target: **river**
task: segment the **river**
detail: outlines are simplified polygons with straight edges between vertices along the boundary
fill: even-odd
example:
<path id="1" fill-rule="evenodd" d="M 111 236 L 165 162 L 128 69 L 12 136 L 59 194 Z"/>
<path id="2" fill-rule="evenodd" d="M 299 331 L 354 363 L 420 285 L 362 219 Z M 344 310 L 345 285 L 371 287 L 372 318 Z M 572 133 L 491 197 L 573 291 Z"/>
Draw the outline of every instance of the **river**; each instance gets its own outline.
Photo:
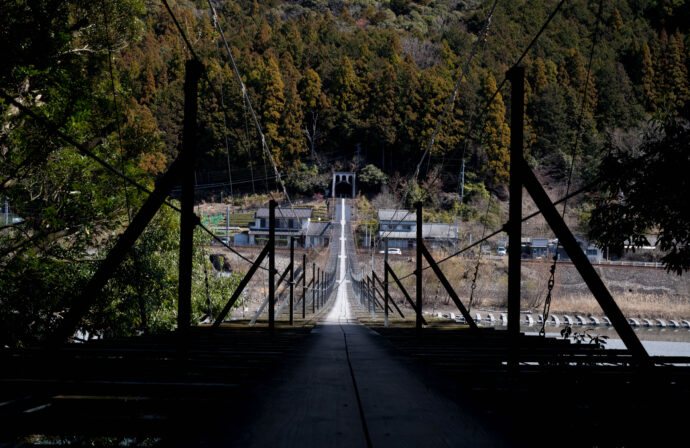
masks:
<path id="1" fill-rule="evenodd" d="M 686 356 L 690 357 L 690 329 L 686 328 L 662 328 L 654 327 L 650 328 L 642 327 L 633 327 L 636 334 L 649 354 L 653 356 Z M 625 349 L 623 342 L 618 337 L 617 333 L 612 326 L 601 326 L 573 326 L 571 330 L 575 333 L 585 330 L 592 335 L 604 335 L 609 337 L 606 344 L 607 348 L 616 349 Z M 547 326 L 547 337 L 560 338 L 560 330 L 564 327 L 559 327 Z M 539 329 L 538 325 L 520 327 L 521 331 L 529 335 L 534 335 L 538 334 Z"/>

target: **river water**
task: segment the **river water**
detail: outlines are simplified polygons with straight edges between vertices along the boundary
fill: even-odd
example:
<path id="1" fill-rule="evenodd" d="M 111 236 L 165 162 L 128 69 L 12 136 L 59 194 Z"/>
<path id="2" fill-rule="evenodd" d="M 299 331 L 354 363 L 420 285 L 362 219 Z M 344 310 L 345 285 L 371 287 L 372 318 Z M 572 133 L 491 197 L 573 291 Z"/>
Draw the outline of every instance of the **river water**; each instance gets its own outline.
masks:
<path id="1" fill-rule="evenodd" d="M 686 356 L 690 357 L 690 329 L 686 328 L 659 328 L 633 327 L 636 334 L 649 354 L 653 356 Z M 612 326 L 572 326 L 573 333 L 586 331 L 592 335 L 605 335 L 609 337 L 607 341 L 606 347 L 613 349 L 625 349 L 623 342 L 618 337 L 617 333 Z M 547 337 L 561 338 L 560 331 L 563 327 L 555 327 L 550 325 L 546 327 L 547 333 Z M 541 327 L 537 325 L 521 327 L 521 331 L 529 335 L 536 335 Z"/>

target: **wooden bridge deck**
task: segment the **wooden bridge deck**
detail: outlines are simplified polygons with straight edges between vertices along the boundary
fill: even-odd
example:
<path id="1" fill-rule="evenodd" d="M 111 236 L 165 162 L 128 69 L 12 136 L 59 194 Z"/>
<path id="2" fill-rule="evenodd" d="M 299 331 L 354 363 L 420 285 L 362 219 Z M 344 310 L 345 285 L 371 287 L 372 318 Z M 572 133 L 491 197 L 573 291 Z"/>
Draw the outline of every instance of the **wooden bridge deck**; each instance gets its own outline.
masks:
<path id="1" fill-rule="evenodd" d="M 194 331 L 185 355 L 172 334 L 65 346 L 58 354 L 34 349 L 0 351 L 0 400 L 1 442 L 14 445 L 32 434 L 59 436 L 55 441 L 95 437 L 135 438 L 141 442 L 157 442 L 163 445 L 204 446 L 551 446 L 636 445 L 656 439 L 666 445 L 683 441 L 685 413 L 676 408 L 690 398 L 690 373 L 687 368 L 658 367 L 648 373 L 626 365 L 627 352 L 609 350 L 589 350 L 553 339 L 541 344 L 526 337 L 519 371 L 510 371 L 507 366 L 507 347 L 499 331 L 487 330 L 481 339 L 460 329 L 425 328 L 422 340 L 414 338 L 414 329 L 399 321 L 394 328 L 360 326 L 356 317 L 365 315 L 355 309 L 347 318 L 312 326 L 294 328 L 279 327 L 272 338 L 264 328 L 222 328 L 212 337 L 205 327 Z"/>
<path id="2" fill-rule="evenodd" d="M 412 322 L 393 317 L 387 329 L 356 302 L 346 273 L 345 236 L 341 234 L 338 285 L 325 308 L 293 327 L 279 324 L 272 337 L 265 326 L 248 327 L 245 322 L 220 327 L 215 333 L 209 328 L 195 328 L 184 345 L 172 334 L 67 345 L 52 353 L 41 349 L 0 350 L 0 446 L 85 444 L 113 446 L 126 439 L 129 446 L 331 446 L 335 447 L 444 446 L 622 446 L 684 444 L 685 413 L 677 409 L 690 400 L 690 360 L 683 358 L 664 359 L 664 364 L 679 363 L 686 366 L 658 365 L 652 368 L 636 368 L 628 351 L 600 350 L 559 340 L 520 335 L 517 365 L 506 332 L 486 328 L 474 333 L 455 324 L 451 327 L 432 322 L 417 339 Z"/>

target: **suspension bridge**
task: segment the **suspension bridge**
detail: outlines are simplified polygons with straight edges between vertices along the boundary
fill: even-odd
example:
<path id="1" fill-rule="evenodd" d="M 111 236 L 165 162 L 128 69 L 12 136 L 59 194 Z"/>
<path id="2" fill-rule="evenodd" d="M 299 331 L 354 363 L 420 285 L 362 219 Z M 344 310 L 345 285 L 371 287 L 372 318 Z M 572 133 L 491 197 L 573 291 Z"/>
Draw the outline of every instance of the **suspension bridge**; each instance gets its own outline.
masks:
<path id="1" fill-rule="evenodd" d="M 690 358 L 652 356 L 647 353 L 554 206 L 579 192 L 567 193 L 561 201 L 552 202 L 523 158 L 524 71 L 521 61 L 560 8 L 560 2 L 510 70 L 492 97 L 509 81 L 511 88 L 510 218 L 502 228 L 474 243 L 473 247 L 499 232 L 508 232 L 510 247 L 520 247 L 521 223 L 532 216 L 522 217 L 522 187 L 529 193 L 625 345 L 621 351 L 520 333 L 520 253 L 512 250 L 509 256 L 507 331 L 480 327 L 440 268 L 440 263 L 470 249 L 471 245 L 442 260 L 434 260 L 421 236 L 423 208 L 418 204 L 415 269 L 415 287 L 409 292 L 385 260 L 382 276 L 360 269 L 351 229 L 349 202 L 340 201 L 326 265 L 308 269 L 305 257 L 300 268 L 292 250 L 288 267 L 281 273 L 275 267 L 275 202 L 271 200 L 268 243 L 253 260 L 234 250 L 203 226 L 194 212 L 194 178 L 198 85 L 201 78 L 213 85 L 168 4 L 163 1 L 192 56 L 186 67 L 183 149 L 152 191 L 142 186 L 3 91 L 1 97 L 45 129 L 132 186 L 147 193 L 147 199 L 44 345 L 0 350 L 0 443 L 4 446 L 31 445 L 34 436 L 42 445 L 105 444 L 114 437 L 128 445 L 193 446 L 553 446 L 618 446 L 684 442 L 685 415 L 676 408 L 690 400 Z M 174 332 L 77 344 L 68 342 L 103 287 L 161 206 L 169 206 L 181 214 L 177 327 Z M 214 323 L 195 327 L 190 324 L 193 229 L 198 225 L 251 266 Z M 266 318 L 254 327 L 225 319 L 258 270 L 267 271 Z M 467 324 L 442 325 L 425 317 L 422 273 L 431 268 Z M 223 32 L 219 29 L 243 95 L 278 183 L 284 188 Z M 415 179 L 454 100 L 476 46 L 471 53 L 415 173 Z M 180 186 L 181 207 L 171 204 L 166 198 Z M 391 299 L 390 288 L 398 288 L 406 301 L 398 303 Z M 480 34 L 486 36 L 495 1 Z M 286 310 L 288 322 L 275 318 Z"/>
<path id="2" fill-rule="evenodd" d="M 422 311 L 424 298 L 415 291 L 410 296 L 385 260 L 383 279 L 361 270 L 350 225 L 350 204 L 342 198 L 335 209 L 336 223 L 326 266 L 307 283 L 308 268 L 294 269 L 294 258 L 269 292 L 266 321 L 254 327 L 217 318 L 216 323 L 170 334 L 62 345 L 1 351 L 0 403 L 3 425 L 1 442 L 10 444 L 30 435 L 59 436 L 59 440 L 87 440 L 91 437 L 125 437 L 133 442 L 180 446 L 552 446 L 554 439 L 567 446 L 614 444 L 636 445 L 661 430 L 668 441 L 682 440 L 682 416 L 672 404 L 686 400 L 690 394 L 690 358 L 641 356 L 629 350 L 599 350 L 592 346 L 477 326 L 456 296 L 459 311 L 467 317 L 468 325 L 427 322 Z M 450 287 L 421 240 L 417 242 L 418 261 L 426 257 L 427 265 L 417 264 L 417 273 L 430 266 L 444 285 Z M 272 236 L 252 267 L 276 255 Z M 288 304 L 290 320 L 277 320 L 273 309 Z M 396 304 L 388 290 L 399 287 L 408 304 Z M 227 311 L 245 285 L 244 280 L 228 303 Z M 535 433 L 525 429 L 536 424 Z M 245 280 L 257 270 L 250 269 Z"/>

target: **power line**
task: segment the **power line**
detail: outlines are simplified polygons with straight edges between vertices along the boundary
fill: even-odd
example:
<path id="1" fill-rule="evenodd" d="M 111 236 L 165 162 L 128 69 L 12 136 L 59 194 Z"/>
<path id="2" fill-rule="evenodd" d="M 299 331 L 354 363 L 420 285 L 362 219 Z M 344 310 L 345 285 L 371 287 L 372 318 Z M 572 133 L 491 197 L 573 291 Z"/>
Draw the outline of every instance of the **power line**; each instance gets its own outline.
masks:
<path id="1" fill-rule="evenodd" d="M 230 155 L 228 139 L 227 134 L 227 118 L 225 114 L 223 114 L 223 129 L 224 141 L 226 150 L 226 154 L 228 177 L 230 189 L 231 198 L 234 203 L 234 196 L 232 188 L 232 176 L 230 160 Z M 221 107 L 224 111 L 225 105 L 223 91 L 223 70 L 219 63 L 219 87 L 221 98 Z M 220 51 L 219 47 L 216 41 L 216 45 L 217 55 L 220 63 Z"/>
<path id="2" fill-rule="evenodd" d="M 0 90 L 0 96 L 6 101 L 12 104 L 38 122 L 38 123 L 49 131 L 77 149 L 81 153 L 92 159 L 112 173 L 120 177 L 125 181 L 147 195 L 151 195 L 153 192 L 140 184 L 91 151 L 85 145 L 78 142 L 68 135 L 63 132 L 52 122 L 40 116 L 16 100 L 3 90 Z M 221 239 L 213 235 L 216 240 L 239 257 L 252 265 L 254 262 L 224 243 Z M 178 213 L 182 213 L 181 209 L 168 201 L 164 201 L 163 203 Z M 197 224 L 208 233 L 213 233 L 199 222 Z"/>
<path id="3" fill-rule="evenodd" d="M 548 26 L 566 0 L 561 0 L 557 5 L 539 30 L 512 66 L 511 69 L 518 66 Z M 508 80 L 505 76 L 504 78 L 487 102 L 486 106 L 480 111 L 479 117 L 483 117 L 487 112 L 489 108 L 493 103 L 493 102 Z M 471 126 L 466 133 L 468 137 L 474 129 L 474 126 Z M 475 123 L 480 121 L 478 119 Z"/>
<path id="4" fill-rule="evenodd" d="M 424 152 L 416 168 L 414 178 L 417 178 L 423 162 L 434 143 L 437 135 L 446 118 L 447 114 L 453 107 L 460 86 L 469 68 L 471 62 L 479 45 L 484 41 L 482 35 L 486 36 L 498 0 L 494 0 L 483 27 L 479 34 L 477 41 L 475 42 L 467 59 L 463 67 L 460 75 L 455 84 L 452 94 L 448 99 L 440 118 L 438 119 L 434 130 L 431 136 Z"/>
<path id="5" fill-rule="evenodd" d="M 593 57 L 595 48 L 598 42 L 598 38 L 603 4 L 603 0 L 599 0 L 599 5 L 596 26 L 591 46 L 585 81 L 582 94 L 579 117 L 578 119 L 576 137 L 571 150 L 571 158 L 566 188 L 566 197 L 571 187 L 574 167 L 582 131 L 582 127 L 586 105 L 588 100 L 587 95 L 591 71 Z M 560 240 L 556 245 L 553 263 L 550 269 L 550 275 L 547 284 L 547 294 L 544 302 L 542 326 L 539 333 L 544 337 L 546 332 L 545 327 L 551 304 L 553 288 L 555 284 L 555 273 L 557 268 L 558 252 Z M 562 216 L 564 219 L 567 207 L 567 200 L 563 204 Z"/>
<path id="6" fill-rule="evenodd" d="M 438 265 L 465 252 L 473 247 L 475 247 L 479 244 L 488 240 L 500 233 L 505 231 L 510 223 L 504 223 L 501 228 L 472 244 L 436 262 L 437 266 Z M 554 206 L 564 202 L 590 189 L 598 184 L 602 180 L 600 175 L 588 184 L 552 203 Z M 522 218 L 521 222 L 527 221 L 543 213 L 539 210 Z M 407 278 L 415 274 L 415 272 L 412 272 L 399 279 L 401 280 Z M 421 269 L 424 270 L 428 269 L 431 266 L 427 266 Z"/>
<path id="7" fill-rule="evenodd" d="M 249 110 L 260 138 L 263 151 L 271 163 L 275 174 L 281 186 L 286 199 L 294 213 L 294 209 L 286 188 L 282 180 L 275 161 L 266 141 L 265 135 L 263 131 L 253 106 L 249 97 L 238 68 L 231 51 L 221 24 L 218 19 L 216 10 L 211 1 L 209 0 L 207 2 L 215 19 L 218 31 L 219 31 L 238 82 L 241 88 L 241 92 L 246 101 Z M 302 219 L 298 216 L 297 218 L 301 225 Z M 167 0 L 163 0 L 166 4 Z M 172 11 L 168 11 L 172 14 Z"/>
<path id="8" fill-rule="evenodd" d="M 484 40 L 488 34 L 488 31 L 495 8 L 499 0 L 494 0 L 477 40 L 474 44 L 456 82 L 452 93 L 447 101 L 441 116 L 437 121 L 434 131 L 431 136 L 425 150 L 407 187 L 402 199 L 403 205 L 413 184 L 412 182 L 417 180 L 423 162 L 433 145 L 448 112 L 453 106 L 461 83 L 469 69 L 470 64 L 478 47 Z M 396 223 L 392 227 L 383 237 L 377 239 L 375 247 L 379 245 L 381 240 L 388 237 L 395 227 L 399 224 L 412 212 L 407 209 L 405 215 Z M 397 206 L 393 215 L 395 217 L 398 211 Z"/>

